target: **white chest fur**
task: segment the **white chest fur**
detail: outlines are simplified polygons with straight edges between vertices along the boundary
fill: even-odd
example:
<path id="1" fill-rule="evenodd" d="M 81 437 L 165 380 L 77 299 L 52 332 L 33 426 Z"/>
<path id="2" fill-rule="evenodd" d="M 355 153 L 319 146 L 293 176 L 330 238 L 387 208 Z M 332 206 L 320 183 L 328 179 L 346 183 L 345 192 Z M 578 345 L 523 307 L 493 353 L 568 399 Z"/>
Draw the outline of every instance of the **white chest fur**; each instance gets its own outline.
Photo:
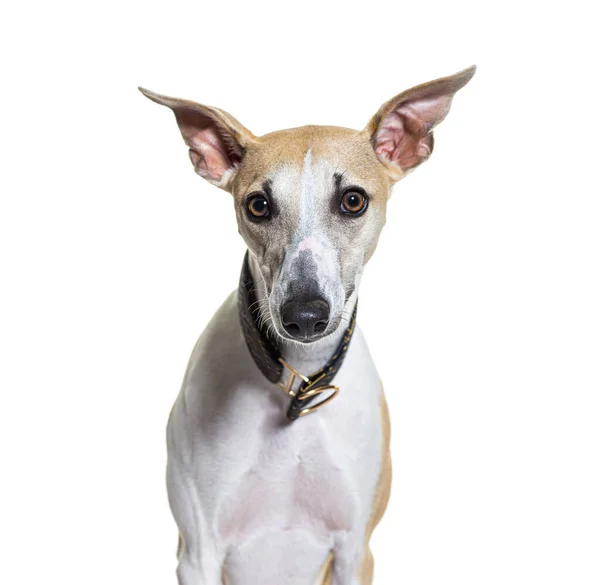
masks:
<path id="1" fill-rule="evenodd" d="M 278 387 L 266 381 L 250 357 L 241 334 L 234 294 L 224 303 L 203 334 L 192 354 L 181 392 L 172 411 L 168 432 L 168 484 L 170 503 L 184 543 L 180 557 L 179 576 L 181 584 L 217 585 L 225 572 L 228 585 L 274 585 L 311 584 L 330 550 L 342 568 L 346 562 L 350 573 L 361 553 L 381 465 L 382 441 L 379 380 L 362 335 L 357 329 L 344 363 L 334 382 L 342 389 L 335 400 L 317 412 L 290 423 L 284 418 L 289 399 Z"/>

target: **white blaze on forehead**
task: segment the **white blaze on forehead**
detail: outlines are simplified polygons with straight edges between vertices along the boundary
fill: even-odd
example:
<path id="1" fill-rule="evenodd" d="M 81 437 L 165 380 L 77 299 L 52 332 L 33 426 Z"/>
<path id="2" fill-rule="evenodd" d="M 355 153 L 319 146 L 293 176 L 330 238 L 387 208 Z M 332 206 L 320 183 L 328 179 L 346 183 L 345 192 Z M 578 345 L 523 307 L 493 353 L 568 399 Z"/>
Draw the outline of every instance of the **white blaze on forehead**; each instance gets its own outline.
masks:
<path id="1" fill-rule="evenodd" d="M 322 256 L 326 250 L 327 246 L 327 241 L 323 232 L 319 227 L 318 208 L 317 201 L 319 197 L 319 191 L 318 178 L 316 177 L 312 159 L 312 150 L 310 147 L 305 155 L 303 167 L 300 179 L 300 201 L 298 222 L 293 243 L 295 247 L 294 256 L 296 256 L 303 251 L 310 251 L 318 255 Z"/>
<path id="2" fill-rule="evenodd" d="M 312 166 L 312 150 L 310 147 L 305 155 L 301 179 L 301 200 L 299 228 L 299 232 L 304 231 L 303 228 L 309 233 L 315 222 L 316 216 L 315 200 L 317 196 L 317 186 L 315 177 Z"/>

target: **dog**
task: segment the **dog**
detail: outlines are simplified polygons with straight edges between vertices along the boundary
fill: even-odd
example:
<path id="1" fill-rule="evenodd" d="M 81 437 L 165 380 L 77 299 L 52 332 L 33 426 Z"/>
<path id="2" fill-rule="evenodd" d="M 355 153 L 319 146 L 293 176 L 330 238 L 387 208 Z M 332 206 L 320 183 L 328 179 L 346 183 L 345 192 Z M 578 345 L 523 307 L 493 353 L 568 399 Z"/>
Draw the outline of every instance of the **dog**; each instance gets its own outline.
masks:
<path id="1" fill-rule="evenodd" d="M 306 126 L 256 137 L 226 111 L 185 100 L 172 98 L 139 88 L 146 97 L 173 110 L 196 174 L 233 195 L 239 231 L 247 246 L 239 287 L 218 310 L 196 344 L 167 426 L 168 459 L 167 482 L 170 506 L 179 530 L 177 577 L 181 585 L 370 585 L 373 577 L 373 557 L 369 548 L 370 535 L 385 511 L 391 486 L 390 425 L 383 389 L 363 335 L 356 324 L 358 289 L 365 265 L 375 251 L 386 217 L 386 204 L 393 185 L 427 159 L 433 151 L 433 128 L 446 117 L 455 93 L 469 82 L 476 71 L 475 67 L 411 88 L 386 102 L 361 132 L 340 127 Z"/>

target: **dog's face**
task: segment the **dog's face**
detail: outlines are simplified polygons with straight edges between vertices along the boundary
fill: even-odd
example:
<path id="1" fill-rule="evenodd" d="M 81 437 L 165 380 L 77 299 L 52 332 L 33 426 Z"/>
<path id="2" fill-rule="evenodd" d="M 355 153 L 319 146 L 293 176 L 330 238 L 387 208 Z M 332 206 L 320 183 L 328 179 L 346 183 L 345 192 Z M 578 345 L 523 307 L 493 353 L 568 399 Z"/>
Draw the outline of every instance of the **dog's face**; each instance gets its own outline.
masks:
<path id="1" fill-rule="evenodd" d="M 357 291 L 363 268 L 374 252 L 386 215 L 386 204 L 393 184 L 429 157 L 433 147 L 433 128 L 447 115 L 454 94 L 470 80 L 475 71 L 473 67 L 455 75 L 415 87 L 385 103 L 362 131 L 333 127 L 309 126 L 256 137 L 225 111 L 183 100 L 170 98 L 142 90 L 147 97 L 172 109 L 190 151 L 190 157 L 197 173 L 217 186 L 232 193 L 240 232 L 260 269 L 267 301 L 262 310 L 280 336 L 302 343 L 311 343 L 336 331 L 342 322 L 348 302 Z"/>
<path id="2" fill-rule="evenodd" d="M 346 302 L 355 290 L 363 267 L 372 254 L 385 221 L 386 203 L 391 183 L 383 165 L 379 162 L 367 137 L 361 133 L 340 128 L 305 127 L 270 134 L 249 147 L 232 186 L 239 229 L 260 268 L 269 301 L 268 308 L 271 323 L 280 335 L 303 342 L 309 342 L 332 333 L 340 325 Z"/>

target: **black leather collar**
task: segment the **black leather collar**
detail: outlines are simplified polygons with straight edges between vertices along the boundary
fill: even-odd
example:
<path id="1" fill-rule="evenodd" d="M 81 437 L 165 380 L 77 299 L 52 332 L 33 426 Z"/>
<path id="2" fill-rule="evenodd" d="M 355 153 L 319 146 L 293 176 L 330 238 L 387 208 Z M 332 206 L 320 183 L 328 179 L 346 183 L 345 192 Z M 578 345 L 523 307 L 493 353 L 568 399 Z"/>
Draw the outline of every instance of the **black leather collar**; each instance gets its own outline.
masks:
<path id="1" fill-rule="evenodd" d="M 269 339 L 266 332 L 259 322 L 259 308 L 256 297 L 254 285 L 249 266 L 248 251 L 245 256 L 240 281 L 238 295 L 238 309 L 241 326 L 247 346 L 258 368 L 270 382 L 279 384 L 292 398 L 287 414 L 288 420 L 292 421 L 314 410 L 335 396 L 339 388 L 330 385 L 343 362 L 355 327 L 357 307 L 355 306 L 349 325 L 338 347 L 333 355 L 321 369 L 306 378 L 285 363 L 275 343 Z M 317 395 L 331 390 L 331 395 L 314 406 L 309 406 Z M 285 369 L 289 370 L 289 378 L 284 386 L 281 381 Z M 297 389 L 292 387 L 296 376 L 302 381 Z"/>

